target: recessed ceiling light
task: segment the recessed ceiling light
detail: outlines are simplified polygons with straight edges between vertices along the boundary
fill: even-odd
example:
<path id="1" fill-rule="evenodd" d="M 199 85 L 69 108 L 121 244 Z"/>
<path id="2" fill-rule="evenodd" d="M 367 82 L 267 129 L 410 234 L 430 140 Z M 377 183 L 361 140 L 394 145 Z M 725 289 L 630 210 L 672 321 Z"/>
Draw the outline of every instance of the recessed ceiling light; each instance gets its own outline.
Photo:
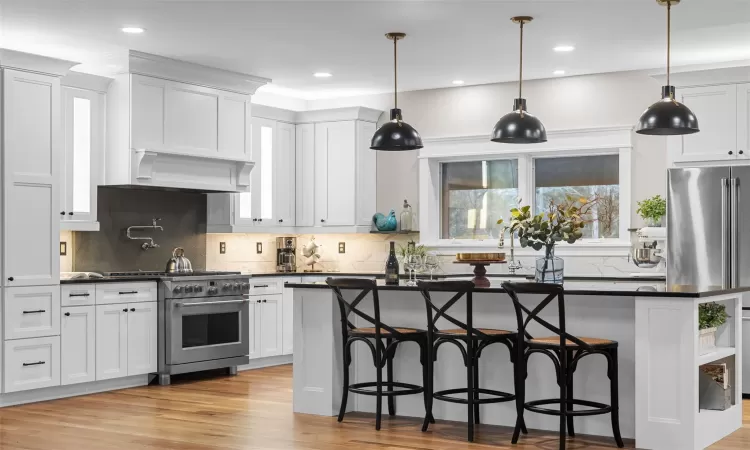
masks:
<path id="1" fill-rule="evenodd" d="M 462 80 L 455 80 L 451 82 L 453 83 L 451 84 L 458 85 L 463 85 L 465 82 Z"/>
<path id="2" fill-rule="evenodd" d="M 564 70 L 555 70 L 553 73 L 554 75 L 559 76 L 566 74 Z"/>
<path id="3" fill-rule="evenodd" d="M 327 78 L 332 76 L 332 74 L 331 73 L 323 72 L 318 72 L 313 74 L 315 76 L 313 77 L 322 78 Z"/>
<path id="4" fill-rule="evenodd" d="M 570 52 L 576 49 L 575 48 L 575 47 L 571 45 L 562 45 L 554 47 L 554 51 L 559 52 Z"/>
<path id="5" fill-rule="evenodd" d="M 142 33 L 146 30 L 145 29 L 140 27 L 125 27 L 121 28 L 121 32 L 132 34 L 138 34 Z"/>

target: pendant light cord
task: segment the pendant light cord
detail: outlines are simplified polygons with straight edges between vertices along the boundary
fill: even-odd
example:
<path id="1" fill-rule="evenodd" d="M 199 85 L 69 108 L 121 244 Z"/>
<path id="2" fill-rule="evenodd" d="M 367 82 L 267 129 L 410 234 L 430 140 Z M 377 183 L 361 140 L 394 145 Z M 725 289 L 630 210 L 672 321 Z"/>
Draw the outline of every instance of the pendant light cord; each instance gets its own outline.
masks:
<path id="1" fill-rule="evenodd" d="M 670 57 L 671 51 L 671 1 L 667 1 L 667 22 L 668 20 L 667 29 L 667 85 L 670 86 L 670 73 L 671 55 Z"/>
<path id="2" fill-rule="evenodd" d="M 523 34 L 524 20 L 520 20 L 520 38 L 519 61 L 519 94 L 518 98 L 522 100 L 523 69 Z M 524 116 L 524 111 L 521 103 L 519 103 L 520 117 L 523 118 Z"/>
<path id="3" fill-rule="evenodd" d="M 394 44 L 394 108 L 396 109 L 398 108 L 397 97 L 397 46 L 398 38 L 394 38 L 393 40 Z M 399 115 L 398 120 L 400 120 L 400 116 Z"/>

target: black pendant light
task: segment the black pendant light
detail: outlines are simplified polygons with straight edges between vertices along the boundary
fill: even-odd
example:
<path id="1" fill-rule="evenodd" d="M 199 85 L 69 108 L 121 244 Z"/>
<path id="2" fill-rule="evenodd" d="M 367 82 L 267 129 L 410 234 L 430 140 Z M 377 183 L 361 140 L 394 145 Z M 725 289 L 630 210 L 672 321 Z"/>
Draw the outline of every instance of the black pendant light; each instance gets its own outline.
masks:
<path id="1" fill-rule="evenodd" d="M 662 87 L 662 99 L 649 107 L 641 116 L 636 127 L 636 133 L 647 135 L 659 135 L 663 136 L 692 134 L 699 131 L 698 120 L 689 108 L 675 100 L 675 87 L 670 85 L 671 5 L 679 4 L 680 0 L 656 0 L 661 6 L 667 6 L 667 85 Z"/>
<path id="2" fill-rule="evenodd" d="M 491 141 L 502 143 L 527 144 L 539 143 L 547 141 L 546 131 L 544 126 L 538 118 L 526 111 L 526 101 L 522 95 L 523 63 L 523 28 L 525 23 L 530 22 L 534 18 L 527 16 L 518 16 L 511 19 L 514 23 L 520 24 L 520 53 L 519 76 L 519 95 L 514 101 L 513 111 L 503 116 L 496 124 L 492 132 Z"/>
<path id="3" fill-rule="evenodd" d="M 405 33 L 395 32 L 386 34 L 386 37 L 394 42 L 394 107 L 391 111 L 391 120 L 378 129 L 373 136 L 371 142 L 371 149 L 383 151 L 402 151 L 419 149 L 423 147 L 422 141 L 420 135 L 413 127 L 402 120 L 401 111 L 398 107 L 397 102 L 397 42 L 405 37 Z"/>

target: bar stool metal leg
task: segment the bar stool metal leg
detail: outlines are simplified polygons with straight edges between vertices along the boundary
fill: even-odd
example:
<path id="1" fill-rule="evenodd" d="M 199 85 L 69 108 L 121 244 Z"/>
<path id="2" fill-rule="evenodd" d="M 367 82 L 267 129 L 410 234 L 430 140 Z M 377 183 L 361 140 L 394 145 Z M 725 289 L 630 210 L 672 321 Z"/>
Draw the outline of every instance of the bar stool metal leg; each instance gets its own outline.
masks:
<path id="1" fill-rule="evenodd" d="M 480 424 L 479 406 L 480 406 L 478 402 L 479 398 L 479 394 L 478 390 L 480 385 L 479 382 L 479 359 L 478 356 L 475 360 L 474 369 L 473 368 L 474 374 L 474 398 L 477 402 L 474 405 L 474 420 L 475 424 Z"/>
<path id="2" fill-rule="evenodd" d="M 619 424 L 619 394 L 618 371 L 618 352 L 617 348 L 609 349 L 609 366 L 608 375 L 610 379 L 611 395 L 611 405 L 612 409 L 611 414 L 611 418 L 614 436 L 617 446 L 621 448 L 624 446 L 621 436 Z"/>
<path id="3" fill-rule="evenodd" d="M 468 340 L 467 345 L 467 359 L 466 363 L 467 375 L 467 388 L 468 420 L 467 419 L 468 427 L 468 441 L 473 443 L 474 437 L 474 385 L 474 374 L 473 374 L 475 365 L 474 358 L 475 360 L 474 348 L 472 340 Z"/>
<path id="4" fill-rule="evenodd" d="M 574 399 L 573 375 L 574 373 L 575 367 L 571 367 L 569 375 L 567 381 L 567 394 L 569 399 Z M 574 416 L 570 415 L 567 418 L 567 425 L 568 435 L 571 437 L 575 437 L 574 422 Z M 572 364 L 573 356 L 574 352 L 569 350 L 567 352 L 568 364 Z M 573 411 L 573 404 L 569 402 L 568 406 L 567 411 Z"/>
<path id="5" fill-rule="evenodd" d="M 376 430 L 381 430 L 382 400 L 382 394 L 383 390 L 382 379 L 382 370 L 384 365 L 382 359 L 385 353 L 382 349 L 382 342 L 378 341 L 376 345 L 375 359 L 376 373 Z"/>
<path id="6" fill-rule="evenodd" d="M 393 390 L 392 381 L 393 383 L 393 356 L 395 356 L 395 350 L 389 357 L 388 353 L 386 357 L 387 359 L 386 363 L 387 365 L 387 380 L 389 383 L 388 390 L 389 392 Z M 388 395 L 388 413 L 391 417 L 395 415 L 395 401 L 394 396 Z M 393 340 L 389 337 L 386 341 L 386 348 L 390 350 Z"/>
<path id="7" fill-rule="evenodd" d="M 343 390 L 341 404 L 339 413 L 338 418 L 338 422 L 342 422 L 345 414 L 347 405 L 349 389 L 349 368 L 351 361 L 351 352 L 350 347 L 345 341 L 344 345 L 343 378 Z"/>
<path id="8" fill-rule="evenodd" d="M 560 388 L 560 441 L 559 450 L 565 450 L 566 446 L 566 442 L 567 408 L 568 408 L 567 401 L 568 400 L 567 393 L 568 364 L 566 352 L 559 352 L 560 362 L 560 371 L 558 379 L 558 383 Z"/>

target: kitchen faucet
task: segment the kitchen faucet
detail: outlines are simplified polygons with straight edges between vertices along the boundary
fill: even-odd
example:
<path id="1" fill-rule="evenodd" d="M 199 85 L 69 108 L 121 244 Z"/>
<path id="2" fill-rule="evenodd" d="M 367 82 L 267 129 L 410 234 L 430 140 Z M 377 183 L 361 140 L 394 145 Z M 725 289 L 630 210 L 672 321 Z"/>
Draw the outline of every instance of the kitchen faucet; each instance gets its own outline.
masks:
<path id="1" fill-rule="evenodd" d="M 157 225 L 157 221 L 161 221 L 161 218 L 152 218 L 152 225 L 146 226 L 132 226 L 128 227 L 126 231 L 126 235 L 129 239 L 134 240 L 144 240 L 149 241 L 142 243 L 141 248 L 145 250 L 156 248 L 159 248 L 159 245 L 155 243 L 153 237 L 134 237 L 130 234 L 132 230 L 142 230 L 147 229 L 158 230 L 163 231 L 163 226 Z"/>

